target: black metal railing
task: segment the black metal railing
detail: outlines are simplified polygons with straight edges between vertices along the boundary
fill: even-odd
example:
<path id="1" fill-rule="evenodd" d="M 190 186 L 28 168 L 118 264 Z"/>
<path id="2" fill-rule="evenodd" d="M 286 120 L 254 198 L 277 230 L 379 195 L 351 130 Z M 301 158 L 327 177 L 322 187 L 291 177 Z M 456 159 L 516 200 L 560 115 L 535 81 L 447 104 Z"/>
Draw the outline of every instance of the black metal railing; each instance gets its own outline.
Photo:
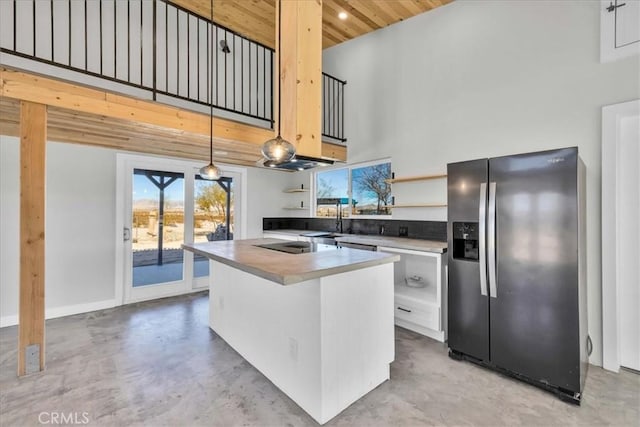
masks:
<path id="1" fill-rule="evenodd" d="M 273 50 L 178 6 L 162 0 L 1 0 L 0 5 L 1 26 L 7 25 L 12 30 L 5 29 L 0 44 L 1 52 L 133 87 L 150 91 L 153 100 L 163 96 L 209 106 L 211 102 L 216 108 L 267 122 L 271 126 L 273 114 L 272 90 Z M 212 86 L 212 93 L 206 89 L 209 82 Z M 210 54 L 214 43 L 216 55 Z"/>
<path id="2" fill-rule="evenodd" d="M 165 0 L 0 0 L 0 52 L 11 55 L 19 61 L 18 67 L 67 79 L 82 80 L 76 76 L 44 69 L 37 64 L 44 64 L 117 84 L 111 85 L 94 80 L 83 83 L 126 92 L 120 85 L 145 91 L 150 99 L 191 109 L 190 103 L 205 105 L 255 120 L 260 124 L 273 127 L 273 84 L 274 50 Z M 323 116 L 322 134 L 329 139 L 344 142 L 344 82 L 323 72 Z M 210 55 L 214 45 L 216 54 Z M 206 90 L 210 83 L 213 91 Z"/>
<path id="3" fill-rule="evenodd" d="M 328 74 L 323 72 L 323 85 L 322 89 L 323 93 L 322 98 L 323 112 L 322 133 L 323 137 L 342 142 L 346 141 L 344 130 L 344 94 L 345 86 L 347 82 L 336 78 Z"/>

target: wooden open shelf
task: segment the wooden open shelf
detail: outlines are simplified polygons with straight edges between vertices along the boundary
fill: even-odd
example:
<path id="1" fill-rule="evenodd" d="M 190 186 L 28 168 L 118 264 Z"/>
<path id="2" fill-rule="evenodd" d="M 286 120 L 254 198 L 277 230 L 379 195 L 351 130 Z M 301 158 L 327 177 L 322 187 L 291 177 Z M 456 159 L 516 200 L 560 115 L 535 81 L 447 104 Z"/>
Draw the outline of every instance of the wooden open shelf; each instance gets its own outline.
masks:
<path id="1" fill-rule="evenodd" d="M 388 183 L 397 183 L 417 181 L 439 179 L 446 178 L 448 174 L 437 174 L 435 175 L 428 175 L 414 176 L 394 178 L 385 180 Z"/>
<path id="2" fill-rule="evenodd" d="M 397 204 L 389 206 L 392 208 L 413 208 L 434 207 L 447 207 L 447 204 L 433 203 L 409 203 L 405 204 Z"/>

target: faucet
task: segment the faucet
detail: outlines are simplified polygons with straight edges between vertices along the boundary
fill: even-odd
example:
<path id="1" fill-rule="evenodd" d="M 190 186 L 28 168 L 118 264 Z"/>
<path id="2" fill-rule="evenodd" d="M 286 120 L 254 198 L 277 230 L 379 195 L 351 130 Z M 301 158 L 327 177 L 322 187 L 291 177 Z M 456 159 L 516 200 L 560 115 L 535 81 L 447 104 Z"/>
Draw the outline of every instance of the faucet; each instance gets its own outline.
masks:
<path id="1" fill-rule="evenodd" d="M 336 232 L 342 233 L 343 232 L 342 213 L 342 209 L 341 200 L 342 199 L 338 198 L 336 204 Z"/>

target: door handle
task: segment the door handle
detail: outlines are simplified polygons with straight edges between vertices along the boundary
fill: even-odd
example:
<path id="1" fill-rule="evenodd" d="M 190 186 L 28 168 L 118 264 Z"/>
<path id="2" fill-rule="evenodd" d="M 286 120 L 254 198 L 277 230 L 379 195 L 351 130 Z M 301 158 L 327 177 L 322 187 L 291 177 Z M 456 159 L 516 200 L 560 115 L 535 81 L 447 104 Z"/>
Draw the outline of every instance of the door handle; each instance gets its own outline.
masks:
<path id="1" fill-rule="evenodd" d="M 478 230 L 479 234 L 478 238 L 479 250 L 480 290 L 482 296 L 487 296 L 487 281 L 486 258 L 486 214 L 486 210 L 487 196 L 486 192 L 487 188 L 486 183 L 480 183 L 479 206 L 479 223 Z"/>
<path id="2" fill-rule="evenodd" d="M 496 260 L 496 182 L 491 182 L 489 185 L 489 203 L 488 210 L 487 233 L 488 268 L 489 284 L 489 296 L 497 299 Z"/>
<path id="3" fill-rule="evenodd" d="M 125 227 L 124 229 L 123 227 L 123 241 L 129 241 L 131 238 L 131 231 L 129 228 Z"/>

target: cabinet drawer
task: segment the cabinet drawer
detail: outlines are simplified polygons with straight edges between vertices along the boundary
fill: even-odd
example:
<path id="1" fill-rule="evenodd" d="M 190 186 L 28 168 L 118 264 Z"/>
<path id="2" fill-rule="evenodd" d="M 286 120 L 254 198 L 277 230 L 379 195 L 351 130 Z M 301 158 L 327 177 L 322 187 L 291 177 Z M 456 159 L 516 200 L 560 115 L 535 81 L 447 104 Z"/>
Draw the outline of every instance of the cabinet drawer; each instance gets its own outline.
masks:
<path id="1" fill-rule="evenodd" d="M 395 303 L 394 308 L 395 317 L 399 319 L 419 325 L 436 331 L 440 330 L 440 309 L 436 307 L 430 307 L 422 305 L 418 308 L 414 305 L 405 303 L 396 299 L 394 302 Z"/>

